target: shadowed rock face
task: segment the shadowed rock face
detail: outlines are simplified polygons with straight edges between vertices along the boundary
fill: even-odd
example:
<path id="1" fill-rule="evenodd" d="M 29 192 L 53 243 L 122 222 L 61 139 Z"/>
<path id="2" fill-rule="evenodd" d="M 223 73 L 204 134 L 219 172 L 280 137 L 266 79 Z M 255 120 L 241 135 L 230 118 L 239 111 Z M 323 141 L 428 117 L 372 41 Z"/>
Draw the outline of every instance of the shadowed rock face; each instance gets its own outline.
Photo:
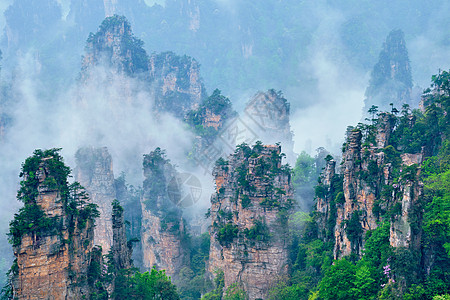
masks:
<path id="1" fill-rule="evenodd" d="M 257 139 L 262 141 L 267 144 L 272 144 L 281 143 L 284 152 L 287 156 L 288 160 L 291 165 L 295 164 L 295 160 L 296 156 L 293 151 L 293 134 L 290 127 L 289 116 L 290 118 L 290 105 L 281 93 L 272 89 L 265 92 L 258 92 L 246 105 L 244 118 L 245 117 L 249 118 L 249 124 L 255 132 Z"/>
<path id="2" fill-rule="evenodd" d="M 215 179 L 217 192 L 211 197 L 211 224 L 210 233 L 211 237 L 210 256 L 207 269 L 211 277 L 218 269 L 223 270 L 225 278 L 225 288 L 236 282 L 242 286 L 248 294 L 250 299 L 265 298 L 271 285 L 287 271 L 288 255 L 286 238 L 287 228 L 287 219 L 292 203 L 292 191 L 290 175 L 281 165 L 280 147 L 259 145 L 251 149 L 247 147 L 238 150 L 225 161 L 217 164 L 213 172 Z"/>
<path id="3" fill-rule="evenodd" d="M 393 30 L 387 37 L 379 56 L 379 60 L 374 67 L 372 72 L 369 86 L 366 91 L 365 107 L 363 111 L 364 115 L 372 105 L 376 105 L 382 111 L 390 111 L 391 107 L 388 105 L 393 102 L 393 106 L 400 110 L 403 104 L 407 104 L 411 105 L 411 92 L 412 86 L 411 68 L 403 32 L 400 30 Z"/>
<path id="4" fill-rule="evenodd" d="M 93 203 L 97 204 L 100 214 L 94 232 L 94 243 L 101 246 L 103 254 L 108 254 L 113 242 L 112 203 L 116 196 L 115 184 L 113 170 L 112 159 L 106 147 L 100 148 L 89 147 L 79 149 L 76 154 L 76 160 L 77 166 L 75 170 L 75 178 L 87 191 Z"/>
<path id="5" fill-rule="evenodd" d="M 142 211 L 142 217 L 141 240 L 143 255 L 143 266 L 146 271 L 155 266 L 159 269 L 165 269 L 167 274 L 175 279 L 181 268 L 187 264 L 189 260 L 189 255 L 188 248 L 183 243 L 186 232 L 181 210 L 176 204 L 169 199 L 167 188 L 169 181 L 178 174 L 175 169 L 165 157 L 164 151 L 158 148 L 144 156 L 143 166 L 145 179 L 143 186 L 143 195 L 141 203 Z"/>
<path id="6" fill-rule="evenodd" d="M 205 89 L 199 71 L 200 66 L 196 60 L 188 56 L 179 56 L 172 52 L 165 52 L 149 56 L 143 47 L 143 42 L 133 35 L 130 24 L 125 17 L 115 15 L 105 19 L 95 34 L 90 34 L 83 59 L 81 76 L 82 82 L 95 75 L 96 67 L 100 66 L 106 68 L 106 74 L 116 73 L 139 79 L 136 83 L 144 87 L 155 100 L 155 108 L 159 111 L 168 111 L 182 120 L 190 110 L 197 109 L 202 99 L 206 97 Z M 128 98 L 132 98 L 133 86 L 124 86 L 125 94 L 130 94 Z"/>
<path id="7" fill-rule="evenodd" d="M 112 248 L 113 250 L 113 254 L 114 264 L 117 269 L 127 269 L 132 267 L 132 262 L 131 258 L 132 252 L 132 245 L 127 243 L 127 237 L 125 231 L 125 227 L 123 213 L 123 208 L 119 204 L 119 203 L 116 199 L 113 203 L 112 225 L 113 231 L 113 244 Z"/>
<path id="8" fill-rule="evenodd" d="M 197 109 L 201 101 L 206 95 L 204 86 L 200 76 L 200 66 L 196 60 L 188 56 L 179 56 L 171 52 L 164 52 L 159 54 L 154 54 L 150 57 L 149 64 L 149 73 L 150 81 L 153 85 L 156 98 L 156 107 L 161 110 L 168 111 L 172 113 L 179 118 L 183 119 L 189 111 Z"/>

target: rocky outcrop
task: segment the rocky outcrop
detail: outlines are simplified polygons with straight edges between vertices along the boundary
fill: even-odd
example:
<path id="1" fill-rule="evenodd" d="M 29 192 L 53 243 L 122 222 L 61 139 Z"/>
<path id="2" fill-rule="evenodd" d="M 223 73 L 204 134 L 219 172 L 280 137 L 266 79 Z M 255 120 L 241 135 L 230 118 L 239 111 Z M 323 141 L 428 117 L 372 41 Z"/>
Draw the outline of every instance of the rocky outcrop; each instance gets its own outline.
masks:
<path id="1" fill-rule="evenodd" d="M 57 178 L 62 174 L 56 172 L 57 158 L 50 156 L 41 159 L 37 169 L 26 173 L 23 183 L 28 186 L 35 178 L 39 179 L 34 193 L 34 188 L 25 192 L 30 194 L 25 196 L 36 195 L 34 199 L 26 198 L 25 207 L 15 216 L 15 220 L 11 224 L 11 232 L 15 232 L 13 245 L 16 261 L 12 268 L 14 276 L 12 282 L 14 299 L 79 299 L 89 296 L 89 289 L 87 281 L 87 275 L 90 259 L 90 252 L 93 247 L 93 235 L 94 223 L 87 213 L 85 200 L 81 193 L 81 188 L 72 189 L 69 197 L 67 193 L 67 181 L 61 187 L 54 183 L 64 183 Z M 20 224 L 24 219 L 31 223 L 29 228 L 18 235 L 22 229 Z M 33 221 L 26 219 L 31 217 L 25 211 L 34 211 Z M 74 214 L 74 210 L 79 210 L 81 214 Z M 71 201 L 78 201 L 77 205 Z M 20 194 L 24 196 L 22 189 Z"/>
<path id="2" fill-rule="evenodd" d="M 387 146 L 393 130 L 395 125 L 395 118 L 392 114 L 386 113 L 380 113 L 379 118 L 379 124 L 377 127 L 376 138 L 375 143 L 378 149 L 379 148 L 383 148 Z"/>
<path id="3" fill-rule="evenodd" d="M 114 265 L 118 270 L 123 269 L 128 269 L 132 267 L 132 262 L 131 258 L 132 254 L 132 247 L 131 243 L 128 243 L 125 228 L 123 213 L 123 209 L 117 200 L 112 203 L 113 209 L 112 219 L 113 237 L 113 244 L 112 248 L 113 252 Z"/>
<path id="4" fill-rule="evenodd" d="M 85 187 L 93 203 L 97 205 L 100 213 L 100 217 L 97 222 L 94 232 L 94 243 L 101 246 L 104 254 L 108 253 L 113 242 L 112 203 L 116 196 L 115 183 L 113 169 L 112 159 L 106 147 L 100 148 L 89 147 L 79 149 L 76 154 L 76 160 L 77 166 L 75 170 L 75 178 L 81 185 Z"/>
<path id="5" fill-rule="evenodd" d="M 290 163 L 295 163 L 296 156 L 293 151 L 293 134 L 291 130 L 289 121 L 290 113 L 290 105 L 287 100 L 283 97 L 282 93 L 272 89 L 265 92 L 258 92 L 247 104 L 245 110 L 245 115 L 251 119 L 251 126 L 255 133 L 258 139 L 267 144 L 274 144 L 280 142 Z"/>
<path id="6" fill-rule="evenodd" d="M 82 77 L 86 80 L 89 76 L 89 72 L 92 67 L 98 65 L 102 65 L 120 73 L 124 73 L 130 76 L 136 76 L 148 70 L 148 57 L 146 51 L 142 48 L 143 42 L 134 36 L 131 30 L 131 26 L 125 17 L 115 15 L 105 19 L 100 26 L 96 34 L 91 33 L 88 38 L 85 53 L 82 64 Z"/>
<path id="7" fill-rule="evenodd" d="M 318 234 L 320 238 L 327 240 L 334 239 L 334 232 L 331 231 L 335 228 L 328 228 L 327 225 L 329 223 L 328 220 L 335 220 L 336 210 L 336 201 L 332 201 L 329 198 L 330 195 L 334 195 L 334 189 L 336 189 L 335 182 L 336 181 L 342 185 L 340 178 L 335 178 L 339 176 L 336 172 L 336 161 L 332 159 L 327 161 L 323 172 L 320 177 L 321 183 L 320 187 L 324 187 L 324 190 L 320 193 L 316 193 L 316 208 L 317 214 L 316 218 L 319 230 L 318 229 Z"/>
<path id="8" fill-rule="evenodd" d="M 165 52 L 158 54 L 154 54 L 150 57 L 149 64 L 149 74 L 150 80 L 155 86 L 156 106 L 163 110 L 168 111 L 181 118 L 185 117 L 189 110 L 197 109 L 201 101 L 206 95 L 205 89 L 202 81 L 200 75 L 198 62 L 194 59 L 185 55 L 180 57 L 172 52 Z"/>
<path id="9" fill-rule="evenodd" d="M 169 183 L 177 174 L 175 169 L 166 158 L 163 150 L 157 148 L 144 157 L 143 166 L 145 179 L 143 186 L 143 195 L 141 203 L 142 211 L 142 218 L 141 241 L 143 252 L 143 266 L 147 271 L 153 267 L 160 269 L 165 269 L 167 274 L 173 278 L 176 278 L 178 273 L 189 261 L 189 253 L 187 248 L 184 244 L 186 232 L 184 221 L 181 214 L 181 210 L 174 198 L 169 198 L 167 187 Z M 170 193 L 176 194 L 180 192 L 172 190 Z"/>
<path id="10" fill-rule="evenodd" d="M 142 243 L 137 242 L 141 240 L 141 227 L 142 221 L 141 200 L 142 194 L 141 189 L 137 189 L 130 185 L 126 184 L 125 177 L 120 175 L 119 178 L 115 179 L 115 187 L 117 199 L 124 210 L 123 212 L 123 216 L 126 222 L 129 222 L 125 227 L 127 239 L 133 242 L 132 260 L 135 267 L 142 269 L 143 264 L 142 261 L 143 254 L 142 249 Z"/>
<path id="11" fill-rule="evenodd" d="M 110 73 L 124 75 L 139 79 L 138 83 L 155 98 L 155 108 L 159 111 L 167 111 L 182 119 L 192 110 L 197 109 L 200 103 L 206 95 L 205 89 L 200 75 L 198 62 L 194 59 L 185 55 L 179 56 L 172 52 L 165 52 L 149 56 L 143 47 L 143 42 L 133 35 L 129 22 L 122 16 L 114 15 L 104 20 L 95 34 L 91 33 L 88 38 L 85 53 L 82 64 L 81 81 L 85 82 L 91 76 L 97 76 L 95 67 L 101 66 L 106 68 L 106 80 L 110 78 Z M 132 101 L 134 91 L 132 86 L 124 84 L 123 88 L 125 97 Z M 104 74 L 103 68 L 99 74 Z"/>
<path id="12" fill-rule="evenodd" d="M 411 68 L 403 32 L 400 30 L 393 30 L 388 35 L 379 56 L 379 60 L 374 67 L 372 72 L 369 86 L 366 91 L 366 97 L 365 101 L 364 114 L 369 110 L 372 105 L 376 105 L 379 109 L 384 111 L 390 109 L 390 102 L 395 107 L 400 109 L 404 103 L 411 105 L 411 97 L 412 83 Z"/>
<path id="13" fill-rule="evenodd" d="M 213 172 L 216 184 L 216 193 L 212 196 L 210 213 L 211 219 L 210 235 L 211 239 L 210 256 L 207 268 L 210 276 L 214 276 L 216 271 L 223 270 L 225 278 L 225 288 L 234 283 L 242 285 L 250 299 L 266 299 L 269 288 L 287 271 L 288 254 L 287 243 L 287 220 L 292 204 L 292 192 L 290 173 L 289 169 L 281 164 L 281 148 L 277 146 L 264 146 L 259 143 L 252 148 L 245 145 L 239 146 L 235 153 L 229 157 L 229 161 L 218 160 Z"/>
<path id="14" fill-rule="evenodd" d="M 364 248 L 364 237 L 366 232 L 377 228 L 380 222 L 389 221 L 391 225 L 390 238 L 391 245 L 395 247 L 419 247 L 420 233 L 412 231 L 410 223 L 411 214 L 419 218 L 420 212 L 414 209 L 419 203 L 422 192 L 422 185 L 419 179 L 422 154 L 399 153 L 391 144 L 390 140 L 394 131 L 395 117 L 390 114 L 384 113 L 379 116 L 377 125 L 364 131 L 359 128 L 351 130 L 344 145 L 341 168 L 342 184 L 340 192 L 330 179 L 334 176 L 334 161 L 329 161 L 322 177 L 322 181 L 316 191 L 318 219 L 319 229 L 333 231 L 332 236 L 323 233 L 322 237 L 334 239 L 334 257 L 339 258 L 352 254 L 361 256 Z M 325 224 L 333 225 L 327 228 Z"/>

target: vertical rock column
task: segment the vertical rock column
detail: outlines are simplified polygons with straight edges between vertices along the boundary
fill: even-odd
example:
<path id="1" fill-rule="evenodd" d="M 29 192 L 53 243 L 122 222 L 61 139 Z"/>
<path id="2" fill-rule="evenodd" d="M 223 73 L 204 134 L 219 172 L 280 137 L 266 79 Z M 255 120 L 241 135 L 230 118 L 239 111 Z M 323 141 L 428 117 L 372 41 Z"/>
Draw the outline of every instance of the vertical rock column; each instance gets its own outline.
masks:
<path id="1" fill-rule="evenodd" d="M 131 245 L 128 244 L 126 235 L 125 231 L 125 227 L 123 213 L 123 209 L 117 200 L 112 203 L 113 209 L 112 221 L 113 225 L 113 254 L 114 262 L 116 269 L 127 269 L 132 267 L 131 259 L 132 251 Z"/>
<path id="2" fill-rule="evenodd" d="M 287 156 L 287 161 L 294 166 L 296 157 L 293 150 L 293 134 L 291 130 L 289 118 L 290 116 L 290 105 L 287 100 L 283 97 L 282 93 L 272 89 L 265 92 L 258 92 L 247 104 L 245 110 L 245 114 L 251 119 L 250 123 L 258 139 L 267 144 L 274 144 L 280 142 L 283 147 L 284 151 Z"/>
<path id="3" fill-rule="evenodd" d="M 185 229 L 181 209 L 168 197 L 167 186 L 170 180 L 174 179 L 177 174 L 175 169 L 166 158 L 163 150 L 157 148 L 144 157 L 143 166 L 145 179 L 143 184 L 142 213 L 142 225 L 141 240 L 143 255 L 143 261 L 144 269 L 148 270 L 155 266 L 159 269 L 165 269 L 167 274 L 175 278 L 178 273 L 184 265 L 188 262 L 189 256 L 188 249 L 183 244 L 185 234 Z"/>
<path id="4" fill-rule="evenodd" d="M 225 288 L 234 283 L 240 284 L 247 293 L 250 299 L 266 298 L 269 289 L 286 271 L 288 261 L 287 236 L 287 221 L 292 204 L 292 188 L 289 168 L 281 165 L 281 146 L 264 146 L 258 143 L 252 149 L 245 145 L 238 146 L 238 150 L 229 157 L 229 161 L 219 160 L 213 172 L 216 183 L 216 192 L 211 199 L 211 224 L 210 233 L 211 237 L 210 256 L 207 269 L 212 277 L 219 270 L 224 271 Z"/>
<path id="5" fill-rule="evenodd" d="M 106 147 L 100 148 L 88 147 L 79 149 L 76 154 L 76 160 L 77 166 L 75 174 L 75 179 L 81 183 L 85 187 L 91 198 L 92 202 L 98 205 L 98 209 L 100 213 L 94 233 L 95 233 L 94 243 L 101 246 L 103 254 L 107 254 L 109 251 L 113 242 L 112 213 L 112 202 L 116 197 L 115 184 L 113 170 L 112 159 Z"/>
<path id="6" fill-rule="evenodd" d="M 414 232 L 409 220 L 412 213 L 414 218 L 420 219 L 420 197 L 423 193 L 423 188 L 419 178 L 422 154 L 402 153 L 390 144 L 395 128 L 395 117 L 388 113 L 381 113 L 376 124 L 372 131 L 363 133 L 361 129 L 356 128 L 349 132 L 343 153 L 343 159 L 341 170 L 343 181 L 342 185 L 344 197 L 336 197 L 329 188 L 329 180 L 330 170 L 328 165 L 322 177 L 322 181 L 320 189 L 324 194 L 317 197 L 317 207 L 319 228 L 324 231 L 326 224 L 334 224 L 334 257 L 338 259 L 351 254 L 361 256 L 365 242 L 364 238 L 367 231 L 377 229 L 379 222 L 390 221 L 390 244 L 394 247 L 401 247 L 413 246 L 418 248 L 420 243 L 420 232 Z M 335 213 L 332 212 L 331 206 L 335 206 Z"/>
<path id="7" fill-rule="evenodd" d="M 62 174 L 59 170 L 55 171 L 55 166 L 58 162 L 56 158 L 52 156 L 42 158 L 35 171 L 27 171 L 24 175 L 23 186 L 29 186 L 37 178 L 35 187 L 31 186 L 25 193 L 21 190 L 19 194 L 24 196 L 25 206 L 16 214 L 11 226 L 10 232 L 14 232 L 13 245 L 17 265 L 12 266 L 13 273 L 12 284 L 14 299 L 81 299 L 89 296 L 89 288 L 87 282 L 87 273 L 90 255 L 93 245 L 93 233 L 94 223 L 90 217 L 85 218 L 87 211 L 81 212 L 86 207 L 86 202 L 77 207 L 69 203 L 72 196 L 83 189 L 71 190 L 71 194 L 67 196 L 67 179 L 55 179 Z M 79 210 L 79 214 L 69 213 L 75 209 Z M 28 225 L 25 229 L 21 224 L 24 222 Z M 70 206 L 70 211 L 66 208 Z"/>

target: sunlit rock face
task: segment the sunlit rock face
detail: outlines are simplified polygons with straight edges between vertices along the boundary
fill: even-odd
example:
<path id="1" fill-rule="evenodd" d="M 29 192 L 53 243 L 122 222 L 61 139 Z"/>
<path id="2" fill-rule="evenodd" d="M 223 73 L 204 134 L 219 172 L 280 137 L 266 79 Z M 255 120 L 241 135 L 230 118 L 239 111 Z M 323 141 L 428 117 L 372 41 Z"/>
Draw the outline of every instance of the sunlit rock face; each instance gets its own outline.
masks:
<path id="1" fill-rule="evenodd" d="M 372 105 L 376 105 L 382 111 L 391 111 L 392 107 L 389 105 L 392 103 L 394 107 L 400 110 L 403 104 L 411 105 L 411 95 L 412 83 L 411 68 L 403 33 L 400 29 L 391 31 L 383 45 L 382 51 L 380 52 L 379 59 L 372 72 L 369 86 L 366 91 L 366 96 L 364 110 L 364 114 L 368 111 Z"/>
<path id="2" fill-rule="evenodd" d="M 75 170 L 75 178 L 87 191 L 93 203 L 97 204 L 100 215 L 97 221 L 94 231 L 94 243 L 101 246 L 104 254 L 108 254 L 113 242 L 112 209 L 112 202 L 116 197 L 115 184 L 113 170 L 112 158 L 106 147 L 100 148 L 88 147 L 79 149 L 76 154 L 76 160 L 77 166 Z"/>
<path id="3" fill-rule="evenodd" d="M 225 278 L 225 288 L 236 282 L 244 288 L 250 299 L 266 299 L 269 287 L 287 271 L 288 256 L 287 241 L 287 220 L 292 204 L 292 190 L 290 174 L 281 164 L 281 148 L 277 146 L 269 146 L 257 145 L 252 149 L 247 146 L 240 148 L 232 155 L 228 157 L 228 161 L 223 160 L 218 162 L 213 172 L 216 184 L 216 192 L 211 199 L 211 222 L 210 233 L 211 237 L 210 256 L 207 268 L 210 276 L 214 276 L 218 270 L 223 270 Z"/>
<path id="4" fill-rule="evenodd" d="M 32 175 L 39 177 L 38 194 L 35 201 L 43 211 L 46 217 L 58 220 L 56 227 L 44 232 L 35 232 L 31 230 L 22 236 L 20 244 L 14 247 L 14 254 L 17 260 L 17 273 L 13 280 L 13 291 L 17 299 L 81 299 L 89 296 L 89 288 L 86 278 L 90 260 L 90 252 L 93 248 L 94 224 L 88 219 L 84 226 L 80 226 L 80 218 L 68 215 L 65 208 L 66 202 L 61 196 L 61 190 L 48 187 L 46 179 L 56 176 L 49 171 L 48 163 L 52 162 L 50 158 L 41 162 L 38 173 Z"/>
<path id="5" fill-rule="evenodd" d="M 362 256 L 365 243 L 365 233 L 378 227 L 380 223 L 386 220 L 390 222 L 390 244 L 394 247 L 419 247 L 420 241 L 420 232 L 413 232 L 409 219 L 412 213 L 415 218 L 420 218 L 420 212 L 414 211 L 414 207 L 419 205 L 422 194 L 423 185 L 418 178 L 423 155 L 419 153 L 406 153 L 400 154 L 391 144 L 390 140 L 395 128 L 394 115 L 383 112 L 379 117 L 376 125 L 371 132 L 364 132 L 360 129 L 356 128 L 349 132 L 343 148 L 342 162 L 340 168 L 340 174 L 336 174 L 334 160 L 329 161 L 321 177 L 320 192 L 317 196 L 318 223 L 322 238 L 334 241 L 334 255 L 336 259 L 352 254 Z"/>

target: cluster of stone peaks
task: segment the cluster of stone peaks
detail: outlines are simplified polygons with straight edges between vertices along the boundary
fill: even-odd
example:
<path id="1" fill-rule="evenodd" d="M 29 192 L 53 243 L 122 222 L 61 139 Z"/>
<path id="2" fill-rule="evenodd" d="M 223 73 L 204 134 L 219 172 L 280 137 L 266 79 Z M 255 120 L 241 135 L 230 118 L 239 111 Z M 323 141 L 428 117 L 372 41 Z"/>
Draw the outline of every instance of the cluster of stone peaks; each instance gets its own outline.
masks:
<path id="1" fill-rule="evenodd" d="M 120 74 L 138 79 L 148 92 L 154 96 L 157 109 L 169 112 L 182 119 L 190 110 L 197 108 L 199 104 L 206 94 L 204 86 L 199 73 L 199 65 L 196 60 L 185 55 L 179 56 L 171 52 L 156 53 L 149 56 L 143 47 L 143 42 L 133 35 L 130 24 L 125 17 L 115 15 L 105 19 L 95 34 L 91 33 L 88 39 L 82 65 L 81 79 L 84 83 L 98 72 L 98 66 L 106 68 L 108 72 Z M 128 93 L 132 93 L 130 86 L 124 89 L 130 89 Z"/>
<path id="2" fill-rule="evenodd" d="M 401 154 L 389 143 L 395 127 L 394 115 L 386 113 L 381 113 L 375 129 L 363 135 L 363 131 L 359 127 L 351 130 L 344 145 L 340 174 L 335 173 L 336 164 L 334 160 L 329 160 L 321 177 L 321 182 L 316 191 L 319 232 L 323 239 L 334 241 L 334 255 L 335 259 L 354 254 L 361 257 L 365 242 L 364 233 L 377 228 L 384 221 L 390 221 L 390 245 L 394 247 L 418 247 L 420 243 L 420 235 L 414 231 L 409 221 L 414 206 L 418 206 L 420 197 L 423 193 L 423 185 L 418 179 L 423 153 L 405 153 Z"/>

